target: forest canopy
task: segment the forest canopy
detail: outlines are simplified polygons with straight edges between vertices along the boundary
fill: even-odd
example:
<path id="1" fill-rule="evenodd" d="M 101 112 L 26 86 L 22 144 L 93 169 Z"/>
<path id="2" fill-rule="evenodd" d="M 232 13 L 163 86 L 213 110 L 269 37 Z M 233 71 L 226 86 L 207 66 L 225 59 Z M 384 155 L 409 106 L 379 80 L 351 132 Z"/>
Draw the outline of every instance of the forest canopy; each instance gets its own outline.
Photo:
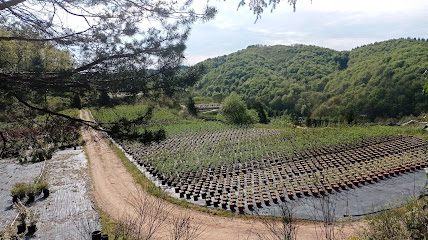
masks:
<path id="1" fill-rule="evenodd" d="M 82 107 L 81 96 L 91 94 L 105 97 L 109 94 L 135 95 L 143 93 L 143 97 L 152 97 L 156 99 L 163 95 L 171 95 L 176 91 L 191 86 L 199 79 L 204 68 L 199 66 L 182 71 L 182 66 L 186 44 L 192 25 L 198 21 L 208 21 L 216 15 L 217 9 L 208 2 L 197 9 L 192 0 L 181 1 L 169 0 L 119 0 L 115 1 L 73 0 L 34 1 L 30 0 L 6 0 L 0 2 L 0 105 L 1 112 L 0 117 L 0 157 L 12 155 L 29 148 L 40 149 L 41 145 L 49 145 L 57 140 L 46 137 L 46 141 L 37 139 L 19 149 L 7 151 L 10 146 L 19 146 L 17 138 L 22 143 L 28 134 L 11 134 L 10 130 L 30 131 L 39 136 L 49 136 L 48 127 L 57 126 L 60 131 L 68 124 L 80 123 L 113 134 L 112 130 L 117 128 L 116 134 L 129 135 L 122 123 L 118 123 L 111 128 L 98 126 L 80 119 L 74 114 L 65 114 L 58 111 L 71 106 Z M 246 2 L 237 0 L 236 5 L 240 7 L 247 6 L 259 18 L 264 9 L 270 7 L 275 8 L 279 0 L 269 1 L 250 0 Z M 43 124 L 33 120 L 43 115 L 47 115 Z M 150 116 L 148 111 L 139 121 Z M 9 139 L 6 135 L 16 135 L 15 139 Z M 295 0 L 288 0 L 288 4 L 295 5 Z M 65 103 L 71 100 L 72 104 Z"/>
<path id="2" fill-rule="evenodd" d="M 428 78 L 423 73 L 428 69 L 428 42 L 418 39 L 396 39 L 362 46 L 349 51 L 340 51 L 314 46 L 299 45 L 287 46 L 269 46 L 255 45 L 231 54 L 210 59 L 200 63 L 207 66 L 208 71 L 201 80 L 194 87 L 195 94 L 209 97 L 227 96 L 232 92 L 236 92 L 245 100 L 256 98 L 269 108 L 270 114 L 288 114 L 298 117 L 319 118 L 351 122 L 356 118 L 363 116 L 367 119 L 374 120 L 378 118 L 393 118 L 413 114 L 419 114 L 428 108 L 428 99 L 422 89 Z"/>

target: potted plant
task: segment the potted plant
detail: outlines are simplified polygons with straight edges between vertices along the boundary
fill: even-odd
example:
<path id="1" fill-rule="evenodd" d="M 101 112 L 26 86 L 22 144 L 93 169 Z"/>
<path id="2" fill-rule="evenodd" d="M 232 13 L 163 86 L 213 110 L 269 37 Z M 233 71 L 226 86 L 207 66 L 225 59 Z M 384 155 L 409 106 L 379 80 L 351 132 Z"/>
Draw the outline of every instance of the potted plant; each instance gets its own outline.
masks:
<path id="1" fill-rule="evenodd" d="M 31 203 L 34 202 L 36 193 L 36 186 L 32 184 L 33 185 L 29 185 L 26 190 L 27 190 L 26 192 L 27 198 L 28 196 L 27 203 Z"/>
<path id="2" fill-rule="evenodd" d="M 17 182 L 11 190 L 11 195 L 13 199 L 13 203 L 17 203 L 19 201 L 17 200 L 21 200 L 25 197 L 28 185 L 28 184 L 21 182 Z"/>
<path id="3" fill-rule="evenodd" d="M 238 205 L 238 209 L 240 213 L 241 211 L 241 214 L 244 210 L 244 206 L 243 202 L 239 202 Z"/>
<path id="4" fill-rule="evenodd" d="M 43 197 L 46 198 L 48 197 L 50 193 L 49 189 L 49 185 L 47 181 L 45 180 L 39 180 L 41 181 L 37 181 L 36 184 L 37 194 L 43 193 Z"/>
<path id="5" fill-rule="evenodd" d="M 28 217 L 29 223 L 27 229 L 27 235 L 32 236 L 36 232 L 37 228 L 36 224 L 37 224 L 38 217 L 38 213 L 37 213 L 32 209 L 31 208 L 28 212 Z"/>
<path id="6" fill-rule="evenodd" d="M 28 214 L 26 209 L 24 205 L 20 202 L 17 203 L 13 205 L 17 208 L 18 214 L 18 222 L 19 224 L 17 226 L 17 234 L 21 234 L 25 232 L 26 230 L 26 222 L 27 214 Z"/>

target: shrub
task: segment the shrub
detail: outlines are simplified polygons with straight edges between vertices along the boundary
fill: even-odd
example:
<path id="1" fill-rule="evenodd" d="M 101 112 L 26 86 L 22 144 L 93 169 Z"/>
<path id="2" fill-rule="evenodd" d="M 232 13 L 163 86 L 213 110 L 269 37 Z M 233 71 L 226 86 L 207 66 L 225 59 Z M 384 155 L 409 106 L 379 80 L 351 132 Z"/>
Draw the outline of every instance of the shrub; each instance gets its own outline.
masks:
<path id="1" fill-rule="evenodd" d="M 422 197 L 418 199 L 413 198 L 403 207 L 382 212 L 367 219 L 368 223 L 366 228 L 364 228 L 362 233 L 360 234 L 359 239 L 387 239 L 391 240 L 398 239 L 396 240 L 407 239 L 427 239 L 428 235 L 428 201 L 427 197 Z"/>
<path id="2" fill-rule="evenodd" d="M 36 194 L 37 196 L 37 190 L 35 184 L 29 184 L 26 190 L 26 194 L 28 198 L 27 202 L 33 202 L 35 199 Z"/>
<path id="3" fill-rule="evenodd" d="M 19 182 L 15 184 L 11 190 L 11 196 L 18 199 L 23 199 L 25 196 L 27 192 L 28 187 L 29 185 L 25 183 L 21 182 Z"/>
<path id="4" fill-rule="evenodd" d="M 82 101 L 80 96 L 78 95 L 80 94 L 74 94 L 70 104 L 70 107 L 73 108 L 82 109 Z"/>
<path id="5" fill-rule="evenodd" d="M 12 189 L 11 190 L 11 196 L 13 197 L 13 201 L 16 202 L 18 198 L 19 199 L 22 200 L 26 195 L 29 199 L 29 202 L 33 201 L 35 196 L 39 195 L 41 194 L 43 190 L 48 190 L 49 186 L 48 182 L 45 180 L 37 180 L 33 182 L 35 183 L 29 184 L 21 182 L 16 183 Z"/>
<path id="6" fill-rule="evenodd" d="M 44 190 L 47 190 L 49 187 L 49 185 L 47 181 L 45 180 L 38 180 L 40 181 L 36 181 L 34 185 L 35 185 L 35 189 L 36 195 L 42 194 L 40 193 Z"/>
<path id="7" fill-rule="evenodd" d="M 258 116 L 256 110 L 248 110 L 244 101 L 234 92 L 226 98 L 222 104 L 220 109 L 220 113 L 225 119 L 229 123 L 241 125 L 244 124 L 252 124 L 258 122 Z"/>
<path id="8" fill-rule="evenodd" d="M 191 116 L 196 116 L 197 114 L 197 109 L 195 105 L 195 103 L 192 97 L 189 97 L 187 103 L 186 101 L 186 106 L 188 110 L 189 114 L 193 115 Z"/>

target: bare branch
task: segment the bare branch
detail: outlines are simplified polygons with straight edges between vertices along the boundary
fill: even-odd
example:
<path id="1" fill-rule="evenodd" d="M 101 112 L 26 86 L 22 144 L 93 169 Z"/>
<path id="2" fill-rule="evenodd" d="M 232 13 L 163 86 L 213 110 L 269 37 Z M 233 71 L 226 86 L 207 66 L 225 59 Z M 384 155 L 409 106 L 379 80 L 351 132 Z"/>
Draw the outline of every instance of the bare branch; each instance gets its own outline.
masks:
<path id="1" fill-rule="evenodd" d="M 97 130 L 106 131 L 104 130 L 98 126 L 93 122 L 80 119 L 71 117 L 67 115 L 55 112 L 47 109 L 41 108 L 31 105 L 25 101 L 15 93 L 14 94 L 13 96 L 20 102 L 24 105 L 32 109 L 40 111 L 44 113 L 62 117 L 69 120 L 83 124 Z"/>
<path id="2" fill-rule="evenodd" d="M 298 228 L 294 221 L 292 209 L 288 202 L 283 205 L 280 205 L 280 220 L 272 218 L 264 218 L 261 220 L 267 231 L 267 234 L 257 233 L 256 234 L 260 240 L 296 240 L 297 236 L 297 232 Z"/>
<path id="3" fill-rule="evenodd" d="M 203 233 L 205 229 L 203 229 L 201 224 L 197 222 L 194 221 L 194 219 L 188 211 L 186 211 L 177 216 L 173 216 L 172 219 L 173 225 L 171 231 L 171 240 L 190 240 L 199 239 L 200 237 Z"/>

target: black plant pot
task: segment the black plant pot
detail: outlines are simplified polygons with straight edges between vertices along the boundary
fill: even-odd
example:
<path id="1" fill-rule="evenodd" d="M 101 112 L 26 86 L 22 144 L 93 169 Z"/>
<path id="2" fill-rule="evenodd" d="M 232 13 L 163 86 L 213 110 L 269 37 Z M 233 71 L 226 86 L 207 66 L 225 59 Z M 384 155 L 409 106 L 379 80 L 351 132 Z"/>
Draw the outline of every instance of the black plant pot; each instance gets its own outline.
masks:
<path id="1" fill-rule="evenodd" d="M 43 189 L 43 194 L 44 198 L 45 198 L 49 197 L 50 193 L 49 189 Z"/>
<path id="2" fill-rule="evenodd" d="M 17 234 L 20 234 L 25 232 L 26 228 L 26 224 L 25 223 L 23 224 L 17 225 Z"/>
<path id="3" fill-rule="evenodd" d="M 91 234 L 92 240 L 101 240 L 101 231 L 93 231 Z"/>
<path id="4" fill-rule="evenodd" d="M 28 231 L 27 234 L 29 236 L 35 235 L 33 234 L 35 233 L 37 229 L 36 225 L 30 225 L 32 226 L 28 226 L 27 231 Z"/>
<path id="5" fill-rule="evenodd" d="M 30 195 L 28 195 L 28 197 L 27 202 L 30 203 L 34 202 L 35 198 L 36 197 L 32 194 Z"/>

